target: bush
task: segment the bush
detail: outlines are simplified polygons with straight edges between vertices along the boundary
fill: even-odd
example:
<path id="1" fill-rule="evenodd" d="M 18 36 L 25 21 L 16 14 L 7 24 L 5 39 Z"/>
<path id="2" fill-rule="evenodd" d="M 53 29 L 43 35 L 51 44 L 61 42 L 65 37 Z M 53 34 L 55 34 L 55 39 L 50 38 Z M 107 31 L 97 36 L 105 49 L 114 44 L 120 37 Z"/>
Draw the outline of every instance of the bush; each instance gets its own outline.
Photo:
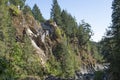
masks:
<path id="1" fill-rule="evenodd" d="M 48 60 L 46 65 L 47 69 L 47 74 L 49 75 L 60 76 L 62 74 L 61 70 L 60 63 L 55 60 L 54 56 L 50 56 L 52 57 Z"/>
<path id="2" fill-rule="evenodd" d="M 11 4 L 9 7 L 10 12 L 11 10 L 12 15 L 19 15 L 21 12 L 17 7 Z"/>
<path id="3" fill-rule="evenodd" d="M 62 33 L 61 35 L 61 29 L 57 27 L 55 30 L 55 33 L 56 37 L 61 39 L 62 37 L 61 38 Z"/>

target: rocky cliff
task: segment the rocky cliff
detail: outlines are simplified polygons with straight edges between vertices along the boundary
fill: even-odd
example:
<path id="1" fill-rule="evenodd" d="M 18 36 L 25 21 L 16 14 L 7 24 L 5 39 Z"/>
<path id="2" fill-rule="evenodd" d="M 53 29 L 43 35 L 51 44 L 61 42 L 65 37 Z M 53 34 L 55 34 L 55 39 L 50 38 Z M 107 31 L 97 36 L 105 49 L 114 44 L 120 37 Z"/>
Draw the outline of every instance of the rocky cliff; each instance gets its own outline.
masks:
<path id="1" fill-rule="evenodd" d="M 50 74 L 54 75 L 55 73 L 55 76 L 59 75 L 61 76 L 62 74 L 63 73 L 58 70 L 63 70 L 58 67 L 60 66 L 64 67 L 64 65 L 67 66 L 70 64 L 74 69 L 73 72 L 75 72 L 75 70 L 81 70 L 81 72 L 89 72 L 91 69 L 93 72 L 96 62 L 96 61 L 91 54 L 87 53 L 87 51 L 83 50 L 77 52 L 77 55 L 74 54 L 71 56 L 71 53 L 75 53 L 72 48 L 73 46 L 74 49 L 74 45 L 77 45 L 73 43 L 74 42 L 74 38 L 73 41 L 73 42 L 70 41 L 71 44 L 66 44 L 68 43 L 64 31 L 57 26 L 56 23 L 49 20 L 43 23 L 38 23 L 40 22 L 36 21 L 32 15 L 25 13 L 25 14 L 21 11 L 19 9 L 19 13 L 13 13 L 15 10 L 11 8 L 10 9 L 12 17 L 12 25 L 13 23 L 15 30 L 16 28 L 16 33 L 15 38 L 16 36 L 16 42 L 23 43 L 24 45 L 24 38 L 26 35 L 28 36 L 32 46 L 33 46 L 34 53 L 31 55 L 37 55 L 39 57 L 40 61 L 40 62 L 46 73 L 44 74 L 46 75 L 50 75 Z M 66 50 L 62 49 L 63 47 L 59 46 L 62 44 L 63 46 L 63 44 L 68 46 L 72 46 L 72 47 L 68 47 L 64 49 Z M 71 65 L 72 62 L 71 63 L 67 62 L 66 59 L 68 60 L 70 59 L 70 57 L 72 61 L 74 60 L 75 61 L 74 64 Z M 62 53 L 64 53 L 62 52 L 68 53 L 69 59 L 67 59 L 65 56 L 67 55 L 63 54 Z M 56 54 L 58 50 L 61 50 L 60 53 Z M 68 65 L 64 64 L 64 62 L 69 63 Z M 70 69 L 69 67 L 68 72 Z M 62 55 L 60 55 L 61 52 Z M 63 50 L 63 52 L 61 51 Z M 77 65 L 77 69 L 76 67 Z M 72 73 L 71 71 L 70 73 Z M 67 51 L 69 52 L 66 52 Z M 60 69 L 57 69 L 58 68 Z M 85 71 L 86 70 L 88 71 Z"/>

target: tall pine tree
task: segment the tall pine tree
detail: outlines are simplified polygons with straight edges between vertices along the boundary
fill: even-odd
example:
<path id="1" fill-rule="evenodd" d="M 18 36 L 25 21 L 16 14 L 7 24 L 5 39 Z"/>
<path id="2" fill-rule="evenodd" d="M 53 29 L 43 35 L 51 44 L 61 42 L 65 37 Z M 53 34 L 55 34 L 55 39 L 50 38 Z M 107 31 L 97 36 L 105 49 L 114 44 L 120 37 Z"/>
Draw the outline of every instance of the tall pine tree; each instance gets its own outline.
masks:
<path id="1" fill-rule="evenodd" d="M 112 4 L 113 13 L 112 14 L 112 22 L 111 33 L 113 41 L 112 46 L 113 46 L 111 55 L 112 59 L 110 62 L 111 64 L 110 68 L 112 76 L 112 79 L 110 80 L 119 80 L 120 78 L 120 71 L 119 73 L 120 69 L 120 63 L 119 65 L 120 59 L 120 44 L 119 46 L 120 42 L 120 0 L 114 0 Z"/>
<path id="2" fill-rule="evenodd" d="M 61 26 L 62 25 L 61 18 L 61 9 L 57 1 L 58 0 L 53 0 L 53 3 L 51 11 L 51 19 L 56 22 L 57 25 Z"/>
<path id="3" fill-rule="evenodd" d="M 79 26 L 77 31 L 77 35 L 79 43 L 80 46 L 84 46 L 88 43 L 90 39 L 93 34 L 91 28 L 91 26 L 87 23 L 83 21 L 82 22 Z"/>
<path id="4" fill-rule="evenodd" d="M 66 10 L 63 10 L 61 14 L 62 26 L 62 27 L 65 32 L 67 36 L 71 37 L 71 38 L 75 36 L 77 29 L 77 23 L 74 17 L 72 15 L 71 17 L 71 13 L 70 15 Z"/>
<path id="5" fill-rule="evenodd" d="M 40 22 L 44 22 L 45 20 L 42 15 L 40 10 L 36 4 L 35 4 L 32 10 L 32 11 L 34 18 Z"/>

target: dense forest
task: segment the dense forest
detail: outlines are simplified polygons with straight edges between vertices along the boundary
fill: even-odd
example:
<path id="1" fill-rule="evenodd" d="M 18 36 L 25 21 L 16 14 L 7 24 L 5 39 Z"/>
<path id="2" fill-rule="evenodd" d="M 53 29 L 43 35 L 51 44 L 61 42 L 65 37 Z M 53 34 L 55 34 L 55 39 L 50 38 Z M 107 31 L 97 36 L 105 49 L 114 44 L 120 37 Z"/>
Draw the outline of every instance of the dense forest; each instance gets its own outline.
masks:
<path id="1" fill-rule="evenodd" d="M 113 0 L 112 7 L 113 12 L 112 15 L 112 23 L 108 29 L 107 28 L 106 35 L 100 40 L 102 41 L 96 42 L 92 41 L 91 38 L 94 34 L 91 28 L 91 25 L 83 20 L 78 24 L 74 16 L 71 15 L 68 11 L 64 10 L 62 10 L 57 0 L 53 0 L 52 7 L 50 14 L 50 18 L 51 19 L 47 20 L 43 17 L 38 5 L 35 4 L 31 10 L 30 6 L 25 4 L 26 0 L 0 0 L 0 80 L 119 80 L 120 76 L 120 63 L 119 65 L 120 60 L 120 56 L 119 52 L 120 52 L 119 46 L 120 42 L 120 6 L 120 1 L 118 0 Z M 101 68 L 97 66 L 100 65 L 104 66 L 103 65 L 105 63 L 109 64 L 106 69 L 99 69 Z M 86 75 L 82 78 L 79 76 L 85 74 L 86 71 L 87 73 L 87 77 Z M 91 77 L 88 73 L 92 73 L 92 79 Z"/>

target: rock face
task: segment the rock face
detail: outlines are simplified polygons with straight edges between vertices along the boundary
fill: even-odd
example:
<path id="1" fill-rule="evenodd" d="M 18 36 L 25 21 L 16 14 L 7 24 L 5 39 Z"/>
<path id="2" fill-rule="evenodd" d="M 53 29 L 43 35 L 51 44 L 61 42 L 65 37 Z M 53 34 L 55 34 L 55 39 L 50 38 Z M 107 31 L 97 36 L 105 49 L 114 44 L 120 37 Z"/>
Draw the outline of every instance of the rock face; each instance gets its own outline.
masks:
<path id="1" fill-rule="evenodd" d="M 31 41 L 31 43 L 34 48 L 35 53 L 39 55 L 37 56 L 39 56 L 41 60 L 41 64 L 44 66 L 46 62 L 48 55 L 51 51 L 52 44 L 51 43 L 51 39 L 50 41 L 49 37 L 52 33 L 54 30 L 54 29 L 53 25 L 52 25 L 48 23 L 47 24 L 45 23 L 41 23 L 43 24 L 38 23 L 31 15 L 23 15 L 22 13 L 16 16 L 13 16 L 13 21 L 12 21 L 14 25 L 14 26 L 16 29 L 16 41 L 21 42 L 23 42 L 24 35 L 26 35 L 26 33 Z M 48 27 L 46 30 L 46 26 Z"/>

